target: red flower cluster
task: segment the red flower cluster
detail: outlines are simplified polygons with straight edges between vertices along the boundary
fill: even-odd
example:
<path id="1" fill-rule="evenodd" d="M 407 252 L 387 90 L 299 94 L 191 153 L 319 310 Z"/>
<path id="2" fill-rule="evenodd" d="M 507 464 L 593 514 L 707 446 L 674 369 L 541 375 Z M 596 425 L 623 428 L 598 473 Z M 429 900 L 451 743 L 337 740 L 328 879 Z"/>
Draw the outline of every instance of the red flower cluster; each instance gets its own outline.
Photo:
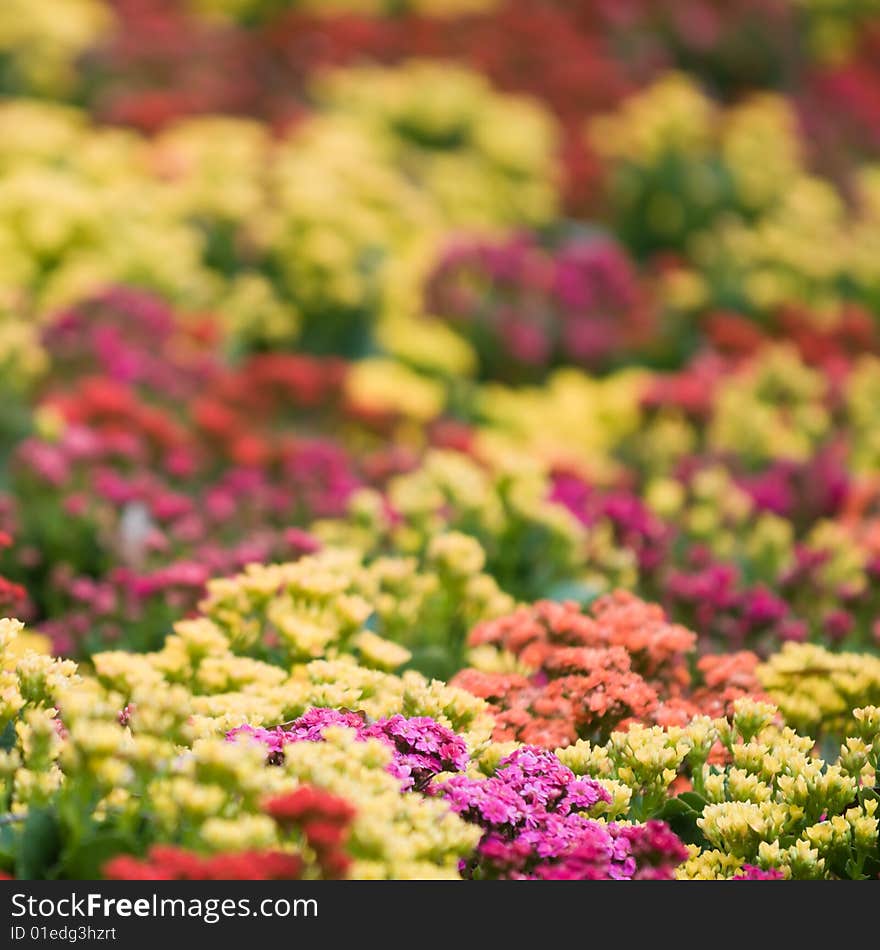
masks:
<path id="1" fill-rule="evenodd" d="M 683 723 L 696 714 L 724 715 L 739 696 L 761 694 L 754 672 L 758 660 L 753 653 L 738 653 L 704 657 L 697 665 L 703 683 L 694 683 L 688 667 L 697 636 L 682 626 L 669 623 L 659 605 L 646 603 L 630 593 L 618 591 L 595 602 L 591 616 L 583 613 L 578 603 L 542 601 L 502 618 L 476 625 L 469 638 L 470 646 L 491 645 L 506 650 L 536 672 L 531 675 L 486 673 L 473 669 L 462 670 L 452 682 L 485 699 L 495 708 L 497 724 L 494 737 L 499 741 L 517 740 L 551 749 L 569 744 L 580 738 L 602 739 L 633 719 L 667 725 Z"/>
<path id="2" fill-rule="evenodd" d="M 852 302 L 841 309 L 830 326 L 824 326 L 814 313 L 790 306 L 769 317 L 766 324 L 762 326 L 745 316 L 729 312 L 710 313 L 703 323 L 707 341 L 720 353 L 731 358 L 747 357 L 760 351 L 763 347 L 784 341 L 796 347 L 805 362 L 825 368 L 829 373 L 840 372 L 853 360 L 864 354 L 880 352 L 880 332 L 870 311 Z"/>
<path id="3" fill-rule="evenodd" d="M 146 859 L 139 859 L 129 855 L 121 855 L 110 860 L 103 868 L 103 877 L 110 880 L 301 880 L 305 863 L 299 855 L 270 850 L 258 850 L 220 854 L 206 857 L 178 847 L 157 845 L 150 848 Z"/>
<path id="4" fill-rule="evenodd" d="M 338 879 L 346 876 L 351 860 L 344 847 L 350 824 L 355 812 L 352 806 L 345 800 L 309 786 L 303 786 L 293 792 L 271 798 L 265 804 L 265 810 L 285 831 L 300 830 L 309 848 L 314 852 L 322 879 Z"/>
<path id="5" fill-rule="evenodd" d="M 0 608 L 5 616 L 17 616 L 25 614 L 29 608 L 27 592 L 23 586 L 0 575 Z M 14 539 L 7 533 L 0 530 L 0 549 L 10 547 Z"/>
<path id="6" fill-rule="evenodd" d="M 176 846 L 158 845 L 151 847 L 145 859 L 120 854 L 103 867 L 103 877 L 113 880 L 268 880 L 337 879 L 345 877 L 351 860 L 345 849 L 345 842 L 354 810 L 345 800 L 310 786 L 303 786 L 290 793 L 269 799 L 264 809 L 293 840 L 299 840 L 309 848 L 307 854 L 267 849 L 204 856 Z"/>

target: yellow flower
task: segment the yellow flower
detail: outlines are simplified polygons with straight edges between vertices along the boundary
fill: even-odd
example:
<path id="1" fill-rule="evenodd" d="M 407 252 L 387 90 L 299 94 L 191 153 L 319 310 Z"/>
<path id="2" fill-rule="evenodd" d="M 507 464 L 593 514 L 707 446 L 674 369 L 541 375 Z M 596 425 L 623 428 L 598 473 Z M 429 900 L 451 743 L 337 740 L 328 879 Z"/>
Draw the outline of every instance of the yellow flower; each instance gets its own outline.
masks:
<path id="1" fill-rule="evenodd" d="M 354 637 L 353 644 L 359 652 L 361 661 L 365 665 L 384 670 L 393 670 L 407 663 L 411 657 L 411 653 L 404 648 L 369 631 L 363 631 Z"/>
<path id="2" fill-rule="evenodd" d="M 397 415 L 412 418 L 422 424 L 440 416 L 447 397 L 443 386 L 406 368 L 403 364 L 389 360 L 376 358 L 358 361 L 347 375 L 345 385 L 347 398 L 358 410 L 370 413 Z"/>
<path id="3" fill-rule="evenodd" d="M 5 0 L 0 6 L 0 52 L 8 62 L 6 66 L 20 90 L 59 96 L 74 88 L 76 62 L 82 53 L 97 45 L 106 34 L 113 22 L 111 8 L 98 0 Z"/>

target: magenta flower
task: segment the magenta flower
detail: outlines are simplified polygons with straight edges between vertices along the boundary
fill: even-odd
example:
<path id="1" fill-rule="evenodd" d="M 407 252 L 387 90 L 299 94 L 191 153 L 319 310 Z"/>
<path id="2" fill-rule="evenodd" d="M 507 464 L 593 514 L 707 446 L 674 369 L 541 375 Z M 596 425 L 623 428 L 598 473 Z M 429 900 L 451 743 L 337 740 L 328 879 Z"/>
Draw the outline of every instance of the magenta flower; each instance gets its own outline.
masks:
<path id="1" fill-rule="evenodd" d="M 466 768 L 469 760 L 467 747 L 463 739 L 429 717 L 408 718 L 398 715 L 368 723 L 361 713 L 325 708 L 313 708 L 293 722 L 269 730 L 243 725 L 227 733 L 227 739 L 234 740 L 238 735 L 247 734 L 269 748 L 269 761 L 274 764 L 283 761 L 284 745 L 301 741 L 322 741 L 326 728 L 338 726 L 354 729 L 359 740 L 377 739 L 395 751 L 387 770 L 399 780 L 403 789 L 421 791 L 426 790 L 435 775 L 448 771 L 457 772 Z"/>
<path id="2" fill-rule="evenodd" d="M 484 779 L 455 776 L 437 788 L 460 816 L 486 830 L 473 859 L 462 867 L 464 875 L 474 878 L 569 880 L 608 879 L 618 880 L 671 878 L 674 867 L 686 858 L 686 850 L 676 836 L 661 821 L 630 827 L 600 823 L 582 814 L 599 802 L 611 800 L 605 789 L 591 778 L 577 778 L 554 754 L 534 747 L 522 747 L 501 761 L 495 775 Z"/>
<path id="3" fill-rule="evenodd" d="M 747 881 L 762 880 L 780 880 L 784 879 L 784 875 L 782 871 L 776 868 L 765 870 L 753 865 L 745 864 L 741 869 L 731 880 Z"/>

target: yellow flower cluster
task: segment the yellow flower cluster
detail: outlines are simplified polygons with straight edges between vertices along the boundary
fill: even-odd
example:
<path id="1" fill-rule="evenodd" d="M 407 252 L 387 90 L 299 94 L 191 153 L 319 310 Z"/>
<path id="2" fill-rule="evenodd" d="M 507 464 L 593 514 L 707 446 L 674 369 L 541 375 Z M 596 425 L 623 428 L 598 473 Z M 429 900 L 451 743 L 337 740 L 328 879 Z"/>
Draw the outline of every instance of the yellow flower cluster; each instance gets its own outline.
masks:
<path id="1" fill-rule="evenodd" d="M 17 815 L 25 809 L 25 802 L 44 804 L 60 784 L 61 774 L 57 764 L 60 742 L 56 719 L 56 705 L 68 685 L 80 682 L 73 662 L 53 658 L 27 649 L 19 649 L 17 641 L 24 627 L 19 621 L 3 618 L 0 622 L 0 734 L 5 739 L 0 753 L 0 810 Z"/>
<path id="2" fill-rule="evenodd" d="M 789 102 L 782 97 L 765 93 L 753 97 L 723 117 L 719 145 L 722 160 L 731 173 L 737 198 L 748 211 L 757 212 L 773 204 L 791 181 L 803 173 L 804 161 L 803 149 L 799 136 L 798 119 Z"/>
<path id="3" fill-rule="evenodd" d="M 75 79 L 75 64 L 78 57 L 101 40 L 113 23 L 111 6 L 103 0 L 5 0 L 0 6 L 0 54 L 4 61 L 5 92 L 32 93 L 57 96 L 69 92 Z"/>
<path id="4" fill-rule="evenodd" d="M 713 127 L 717 119 L 717 112 L 711 100 L 701 92 L 690 78 L 682 73 L 669 73 L 625 101 L 618 114 L 597 117 L 590 122 L 588 133 L 591 142 L 604 158 L 635 165 L 649 165 L 658 161 L 672 150 L 704 155 L 710 152 L 713 144 Z"/>
<path id="5" fill-rule="evenodd" d="M 382 147 L 436 198 L 446 217 L 464 226 L 544 222 L 557 210 L 552 156 L 556 143 L 556 130 L 548 115 L 529 99 L 493 95 L 488 79 L 460 67 L 415 60 L 396 70 L 374 67 L 337 71 L 317 81 L 316 95 L 319 105 L 365 124 Z"/>
<path id="6" fill-rule="evenodd" d="M 355 307 L 379 312 L 384 327 L 383 344 L 397 354 L 397 338 L 402 336 L 400 355 L 433 363 L 449 342 L 449 331 L 436 321 L 413 321 L 421 313 L 423 280 L 451 228 L 492 233 L 509 226 L 534 226 L 548 223 L 558 210 L 555 125 L 549 115 L 529 99 L 496 95 L 483 77 L 460 67 L 415 60 L 395 69 L 368 67 L 336 71 L 315 82 L 316 105 L 326 120 L 313 121 L 280 158 L 279 194 L 284 195 L 284 204 L 309 218 L 288 217 L 279 238 L 278 263 L 296 294 L 307 294 L 312 285 L 325 307 L 328 293 L 343 314 Z M 473 363 L 473 355 L 459 344 L 453 354 L 452 372 Z M 332 182 L 325 170 L 336 169 Z"/>
<path id="7" fill-rule="evenodd" d="M 556 751 L 557 757 L 577 775 L 587 775 L 603 782 L 612 793 L 614 812 L 642 819 L 648 817 L 659 809 L 669 793 L 669 788 L 678 775 L 684 761 L 696 745 L 685 730 L 676 728 L 649 727 L 636 725 L 626 732 L 614 732 L 606 745 L 594 745 L 586 740 L 580 740 L 574 744 Z"/>
<path id="8" fill-rule="evenodd" d="M 758 511 L 748 494 L 738 487 L 728 471 L 720 466 L 709 466 L 696 473 L 686 488 L 681 483 L 668 478 L 658 478 L 647 485 L 646 500 L 650 507 L 664 518 L 677 518 L 689 537 L 706 545 L 717 556 L 727 558 L 744 558 L 761 570 L 774 575 L 792 565 L 794 557 L 794 533 L 790 522 L 771 513 Z"/>
<path id="9" fill-rule="evenodd" d="M 358 708 L 374 719 L 401 713 L 414 716 L 431 716 L 463 735 L 475 750 L 487 742 L 493 722 L 484 703 L 467 693 L 409 671 L 400 676 L 365 667 L 350 656 L 285 667 L 236 655 L 219 629 L 205 618 L 189 623 L 180 621 L 162 650 L 143 656 L 114 650 L 94 655 L 97 680 L 117 693 L 124 702 L 137 704 L 139 695 L 183 686 L 192 731 L 202 737 L 246 723 L 268 727 L 298 717 L 313 706 Z M 213 642 L 209 652 L 199 656 L 209 638 Z"/>
<path id="10" fill-rule="evenodd" d="M 541 459 L 549 467 L 556 466 L 580 472 L 587 478 L 600 481 L 611 480 L 618 469 L 612 453 L 624 439 L 638 431 L 643 422 L 639 405 L 650 377 L 638 370 L 622 371 L 604 378 L 595 378 L 575 369 L 562 369 L 552 374 L 542 386 L 513 388 L 497 384 L 488 384 L 480 388 L 474 397 L 481 424 L 478 434 L 478 448 L 485 457 L 502 460 L 511 456 Z"/>
<path id="11" fill-rule="evenodd" d="M 276 209 L 267 220 L 271 222 L 271 257 L 277 264 L 281 282 L 303 312 L 321 314 L 323 320 L 340 323 L 340 344 L 350 346 L 360 338 L 357 332 L 383 309 L 385 296 L 394 293 L 399 286 L 415 279 L 422 246 L 443 230 L 442 216 L 429 195 L 393 165 L 388 149 L 361 121 L 338 110 L 335 114 L 319 114 L 299 127 L 276 151 L 271 177 Z"/>
<path id="12" fill-rule="evenodd" d="M 360 360 L 353 364 L 345 380 L 346 395 L 350 403 L 359 411 L 382 416 L 401 417 L 419 426 L 439 417 L 445 408 L 446 394 L 444 386 L 438 381 L 417 373 L 402 363 L 392 359 L 375 357 Z"/>
<path id="13" fill-rule="evenodd" d="M 169 293 L 176 301 L 206 302 L 211 298 L 212 276 L 202 262 L 202 240 L 196 229 L 167 211 L 162 183 L 146 173 L 148 146 L 134 134 L 118 130 L 91 128 L 83 115 L 71 108 L 14 99 L 0 106 L 0 242 L 0 307 L 4 328 L 0 338 L 15 345 L 15 354 L 36 347 L 33 317 L 111 282 L 129 280 Z M 40 369 L 39 355 L 27 359 L 33 369 Z M 10 354 L 4 349 L 3 358 L 8 362 Z"/>
<path id="14" fill-rule="evenodd" d="M 855 712 L 851 733 L 834 764 L 813 755 L 813 740 L 779 724 L 775 706 L 739 699 L 732 720 L 697 717 L 685 728 L 635 727 L 625 733 L 614 733 L 606 745 L 595 747 L 583 740 L 555 754 L 577 774 L 590 774 L 629 788 L 631 792 L 629 815 L 640 819 L 655 813 L 674 821 L 690 821 L 690 832 L 698 842 L 678 874 L 682 879 L 711 879 L 732 877 L 746 863 L 766 869 L 777 868 L 791 878 L 859 876 L 878 839 L 877 797 L 858 790 L 874 784 L 880 744 L 880 710 L 872 706 Z M 665 803 L 670 788 L 680 774 L 689 775 L 694 791 Z"/>
<path id="15" fill-rule="evenodd" d="M 20 621 L 5 618 L 0 620 L 0 733 L 11 724 L 26 706 L 54 700 L 62 686 L 69 680 L 76 678 L 76 666 L 72 661 L 56 659 L 31 649 L 18 649 L 18 640 L 22 635 L 23 625 Z"/>
<path id="16" fill-rule="evenodd" d="M 325 321 L 328 304 L 339 321 L 364 320 L 378 312 L 385 322 L 406 326 L 405 347 L 423 352 L 441 349 L 431 342 L 449 337 L 432 322 L 411 323 L 420 312 L 422 279 L 449 228 L 493 229 L 513 225 L 536 225 L 550 220 L 557 209 L 554 166 L 555 130 L 550 118 L 537 106 L 524 100 L 496 95 L 484 79 L 459 67 L 414 61 L 399 69 L 362 68 L 337 71 L 316 82 L 314 93 L 319 113 L 276 152 L 273 175 L 273 194 L 281 209 L 273 226 L 272 253 L 289 292 L 305 311 L 320 309 Z M 382 340 L 394 347 L 396 332 L 388 332 Z M 349 347 L 355 335 L 343 337 Z"/>
<path id="17" fill-rule="evenodd" d="M 393 669 L 408 661 L 409 653 L 403 646 L 415 647 L 433 639 L 442 645 L 463 635 L 476 622 L 506 614 L 513 606 L 512 599 L 501 591 L 492 577 L 482 571 L 485 556 L 477 541 L 468 535 L 439 533 L 433 536 L 422 565 L 415 556 L 379 556 L 369 561 L 353 549 L 333 548 L 286 565 L 252 565 L 234 578 L 211 580 L 202 608 L 206 617 L 221 630 L 234 652 L 262 657 L 279 657 L 285 662 L 334 657 L 349 652 L 359 656 L 362 666 Z M 205 626 L 208 637 L 213 637 L 215 629 Z M 368 621 L 376 627 L 374 633 L 366 629 Z"/>
<path id="18" fill-rule="evenodd" d="M 765 349 L 741 370 L 724 378 L 716 390 L 713 420 L 708 437 L 712 447 L 722 452 L 737 452 L 756 462 L 778 459 L 804 461 L 811 457 L 817 445 L 830 429 L 831 419 L 825 405 L 828 383 L 824 375 L 806 366 L 793 348 L 779 346 Z"/>
<path id="19" fill-rule="evenodd" d="M 852 723 L 852 709 L 860 705 L 880 703 L 880 659 L 872 655 L 852 653 L 832 653 L 820 646 L 812 644 L 787 644 L 758 668 L 757 673 L 763 687 L 777 705 L 788 723 L 798 730 L 813 735 L 847 735 Z"/>
<path id="20" fill-rule="evenodd" d="M 866 296 L 877 288 L 880 272 L 876 250 L 880 236 L 880 221 L 874 201 L 876 171 L 868 168 L 857 174 L 859 199 L 853 212 L 832 184 L 809 173 L 795 110 L 783 97 L 764 93 L 728 108 L 720 107 L 686 74 L 672 73 L 633 95 L 616 114 L 591 120 L 587 136 L 600 154 L 612 163 L 612 198 L 623 234 L 640 247 L 680 246 L 692 265 L 666 284 L 667 303 L 675 308 L 711 302 L 763 312 L 785 304 L 803 304 L 823 320 L 831 320 L 845 295 Z"/>
<path id="21" fill-rule="evenodd" d="M 318 522 L 314 527 L 316 534 L 330 544 L 351 546 L 373 555 L 389 550 L 426 559 L 430 569 L 436 571 L 446 585 L 459 590 L 463 604 L 478 603 L 482 613 L 498 615 L 513 604 L 492 580 L 494 576 L 504 590 L 522 597 L 536 597 L 554 580 L 563 578 L 597 591 L 633 578 L 634 564 L 614 543 L 607 524 L 587 529 L 565 508 L 548 500 L 549 484 L 545 468 L 519 453 L 509 453 L 487 468 L 468 457 L 451 451 L 428 451 L 418 469 L 390 480 L 386 494 L 395 517 L 390 516 L 379 494 L 367 490 L 354 494 L 347 519 Z M 488 562 L 488 573 L 481 573 Z"/>
<path id="22" fill-rule="evenodd" d="M 850 463 L 856 472 L 867 475 L 874 473 L 880 468 L 880 376 L 880 360 L 872 356 L 863 356 L 857 362 L 847 378 L 845 386 L 846 409 L 852 434 L 852 443 L 850 453 Z"/>
<path id="23" fill-rule="evenodd" d="M 816 522 L 805 539 L 804 545 L 807 550 L 822 554 L 822 562 L 817 571 L 817 576 L 828 590 L 836 593 L 838 599 L 841 595 L 855 596 L 863 592 L 868 584 L 868 552 L 865 547 L 854 543 L 846 526 L 827 518 Z M 817 604 L 818 608 L 833 609 L 838 603 L 833 594 L 829 594 L 827 604 Z"/>
<path id="24" fill-rule="evenodd" d="M 866 289 L 877 282 L 877 261 L 867 268 L 862 265 L 863 255 L 852 252 L 858 247 L 854 235 L 868 231 L 868 223 L 848 217 L 843 199 L 827 181 L 804 174 L 789 181 L 773 205 L 754 221 L 735 216 L 722 220 L 710 235 L 695 238 L 693 258 L 696 266 L 716 288 L 719 295 L 729 295 L 748 310 L 768 311 L 788 303 L 808 307 L 824 322 L 832 321 L 842 299 L 837 286 L 844 281 L 851 281 Z"/>

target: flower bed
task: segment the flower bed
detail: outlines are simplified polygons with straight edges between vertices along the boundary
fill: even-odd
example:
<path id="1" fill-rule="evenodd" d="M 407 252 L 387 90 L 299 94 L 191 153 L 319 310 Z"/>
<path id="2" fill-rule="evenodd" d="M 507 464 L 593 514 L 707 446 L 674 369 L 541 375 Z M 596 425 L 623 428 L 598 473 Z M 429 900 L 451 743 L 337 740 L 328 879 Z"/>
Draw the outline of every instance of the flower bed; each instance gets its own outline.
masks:
<path id="1" fill-rule="evenodd" d="M 195 879 L 748 880 L 877 878 L 880 735 L 880 161 L 877 4 L 543 0 L 339 0 L 9 0 L 0 13 L 0 601 L 0 875 L 21 878 Z"/>

